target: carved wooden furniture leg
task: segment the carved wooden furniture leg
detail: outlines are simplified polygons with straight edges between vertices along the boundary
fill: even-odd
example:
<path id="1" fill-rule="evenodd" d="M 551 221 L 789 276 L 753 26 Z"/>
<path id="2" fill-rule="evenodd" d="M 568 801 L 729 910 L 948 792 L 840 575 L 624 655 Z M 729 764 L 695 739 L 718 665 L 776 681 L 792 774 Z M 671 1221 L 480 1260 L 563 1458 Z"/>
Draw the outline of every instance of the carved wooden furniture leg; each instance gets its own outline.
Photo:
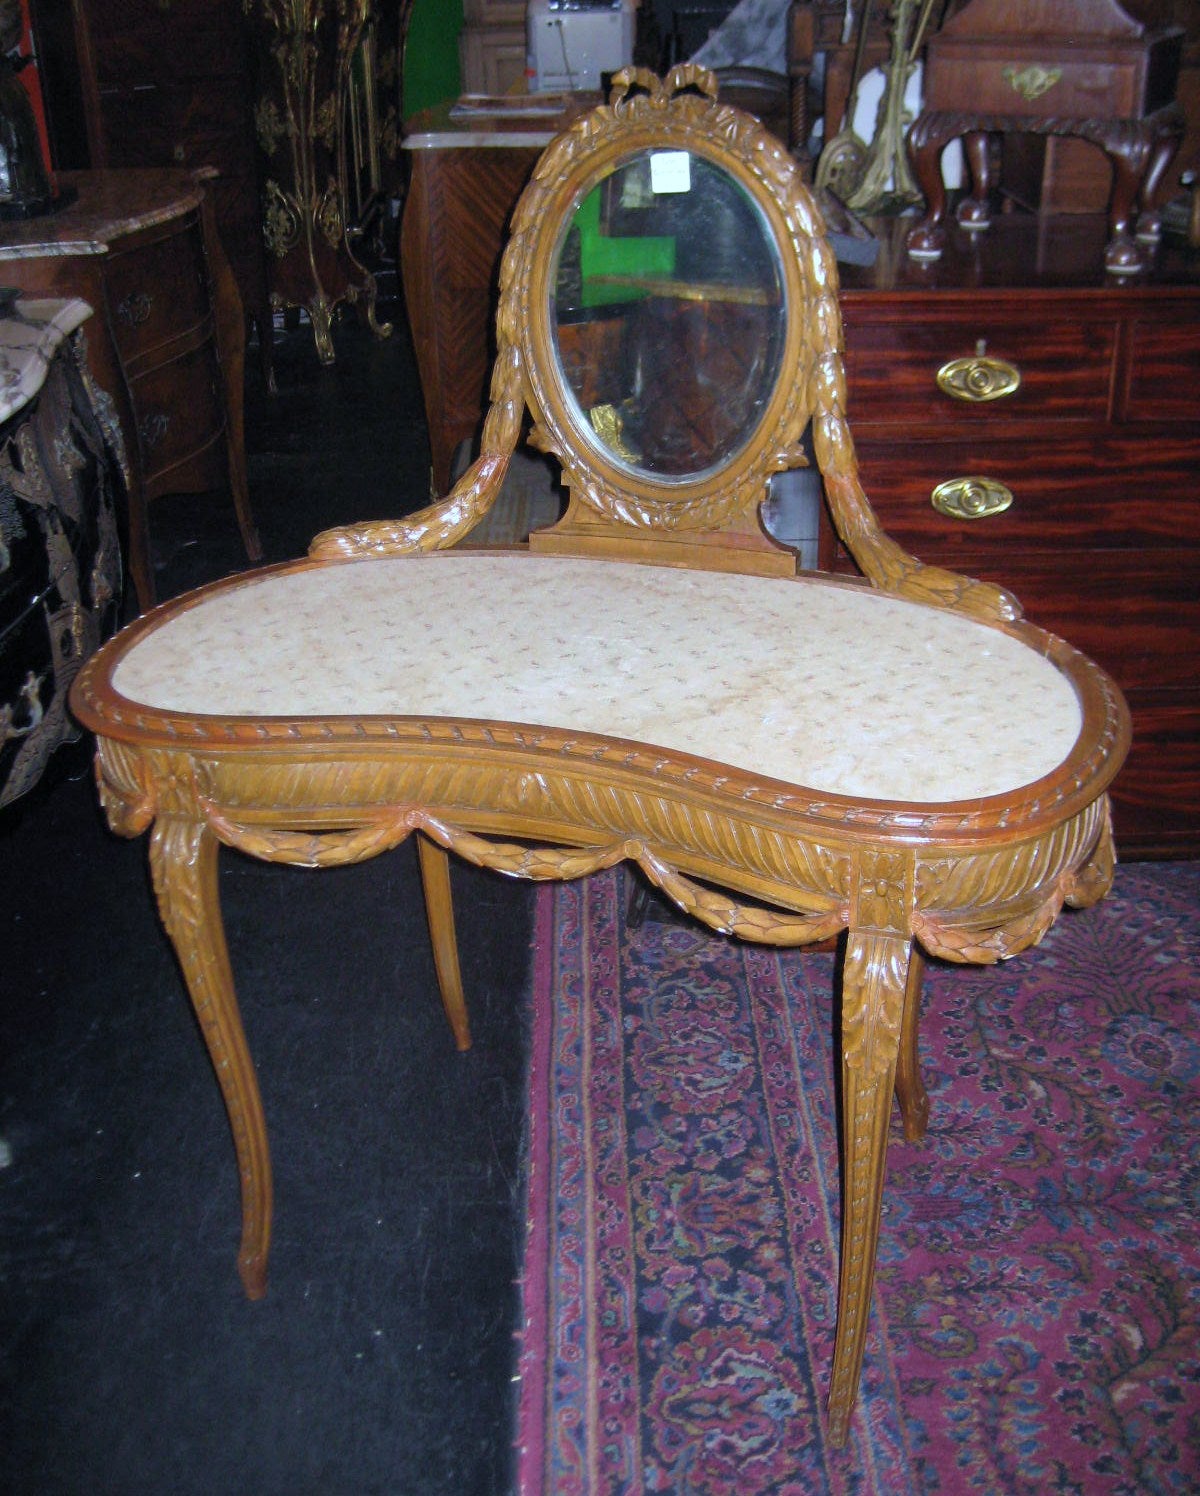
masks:
<path id="1" fill-rule="evenodd" d="M 910 964 L 911 942 L 898 935 L 851 930 L 847 940 L 843 975 L 842 1054 L 844 1165 L 841 1254 L 836 1337 L 828 1414 L 830 1443 L 844 1445 L 860 1379 L 871 1300 L 890 1112 Z"/>
<path id="2" fill-rule="evenodd" d="M 1109 210 L 1109 241 L 1105 251 L 1105 267 L 1111 274 L 1138 273 L 1146 262 L 1133 237 L 1132 213 L 1146 165 L 1147 147 L 1146 141 L 1133 133 L 1108 142 L 1107 153 L 1113 168 L 1113 184 Z"/>
<path id="3" fill-rule="evenodd" d="M 418 835 L 417 844 L 426 911 L 441 999 L 458 1049 L 465 1052 L 471 1045 L 469 1021 L 462 984 L 452 901 L 449 852 L 423 835 Z"/>
<path id="4" fill-rule="evenodd" d="M 1156 244 L 1161 237 L 1161 215 L 1157 209 L 1158 195 L 1168 168 L 1177 152 L 1182 140 L 1182 135 L 1173 123 L 1166 128 L 1156 132 L 1151 146 L 1149 163 L 1146 168 L 1136 201 L 1137 208 L 1136 235 L 1140 242 Z"/>
<path id="5" fill-rule="evenodd" d="M 905 1138 L 911 1142 L 921 1141 L 925 1137 L 929 1113 L 929 1099 L 921 1076 L 918 1050 L 920 1007 L 925 961 L 919 949 L 914 946 L 911 952 L 905 994 L 895 1085 L 895 1092 L 902 1119 Z"/>
<path id="6" fill-rule="evenodd" d="M 946 191 L 941 172 L 941 153 L 951 137 L 941 132 L 934 117 L 930 115 L 920 115 L 910 131 L 907 146 L 911 168 L 926 202 L 926 214 L 906 236 L 907 251 L 913 258 L 935 260 L 940 258 L 945 244 Z"/>
<path id="7" fill-rule="evenodd" d="M 992 181 L 989 135 L 985 132 L 975 131 L 963 136 L 963 148 L 968 163 L 972 192 L 958 204 L 955 217 L 963 227 L 973 231 L 987 228 L 990 223 L 990 196 Z"/>
<path id="8" fill-rule="evenodd" d="M 205 823 L 177 817 L 162 817 L 155 822 L 150 844 L 150 866 L 160 915 L 177 954 L 200 1027 L 222 1091 L 236 1149 L 242 1197 L 242 1236 L 237 1266 L 248 1298 L 259 1299 L 265 1294 L 272 1211 L 272 1189 L 270 1161 L 260 1094 L 237 1005 L 220 912 L 217 881 L 219 844 Z"/>

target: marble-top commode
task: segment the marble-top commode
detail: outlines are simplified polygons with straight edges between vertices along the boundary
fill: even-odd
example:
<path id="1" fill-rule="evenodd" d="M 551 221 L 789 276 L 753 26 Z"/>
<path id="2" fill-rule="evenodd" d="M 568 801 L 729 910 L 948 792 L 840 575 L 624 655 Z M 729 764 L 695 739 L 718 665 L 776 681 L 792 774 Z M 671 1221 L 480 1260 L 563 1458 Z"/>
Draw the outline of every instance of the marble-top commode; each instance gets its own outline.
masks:
<path id="1" fill-rule="evenodd" d="M 497 720 L 612 736 L 701 757 L 825 793 L 935 803 L 993 795 L 1033 782 L 1061 765 L 1077 741 L 1082 717 L 1073 687 L 1050 662 L 1012 637 L 955 613 L 825 581 L 747 577 L 605 561 L 451 552 L 408 558 L 366 560 L 261 576 L 212 593 L 146 634 L 121 660 L 112 683 L 129 700 L 181 715 L 264 717 L 403 716 Z"/>
<path id="2" fill-rule="evenodd" d="M 79 299 L 18 299 L 0 317 L 0 420 L 6 420 L 22 409 L 41 389 L 56 351 L 93 313 L 89 303 Z"/>

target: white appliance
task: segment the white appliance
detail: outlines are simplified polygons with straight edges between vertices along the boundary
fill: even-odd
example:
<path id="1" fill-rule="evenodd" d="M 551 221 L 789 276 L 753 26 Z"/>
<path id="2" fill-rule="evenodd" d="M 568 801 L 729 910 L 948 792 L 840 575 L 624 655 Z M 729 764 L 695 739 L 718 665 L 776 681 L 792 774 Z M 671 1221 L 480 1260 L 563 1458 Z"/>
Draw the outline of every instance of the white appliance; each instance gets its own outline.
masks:
<path id="1" fill-rule="evenodd" d="M 615 71 L 632 63 L 636 14 L 634 0 L 529 0 L 527 11 L 527 54 L 530 91 L 559 92 L 601 89 L 601 74 Z"/>

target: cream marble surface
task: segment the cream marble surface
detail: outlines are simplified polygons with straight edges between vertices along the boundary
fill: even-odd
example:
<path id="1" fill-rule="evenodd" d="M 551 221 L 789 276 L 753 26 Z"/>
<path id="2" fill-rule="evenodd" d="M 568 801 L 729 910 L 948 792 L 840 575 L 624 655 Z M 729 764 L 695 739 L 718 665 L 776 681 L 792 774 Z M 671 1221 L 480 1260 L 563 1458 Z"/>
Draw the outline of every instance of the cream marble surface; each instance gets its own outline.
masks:
<path id="1" fill-rule="evenodd" d="M 459 129 L 453 132 L 424 131 L 405 136 L 404 148 L 412 151 L 423 150 L 475 148 L 496 149 L 531 148 L 543 149 L 556 137 L 552 131 L 512 130 L 480 128 L 476 130 Z"/>
<path id="2" fill-rule="evenodd" d="M 65 340 L 93 314 L 89 303 L 79 299 L 59 299 L 29 300 L 18 298 L 11 311 L 0 319 L 0 420 L 6 420 L 21 410 L 41 389 L 55 353 Z"/>
<path id="3" fill-rule="evenodd" d="M 559 558 L 450 552 L 425 557 L 362 561 L 252 581 L 180 614 L 145 637 L 119 665 L 113 684 L 129 699 L 179 713 L 260 716 L 402 715 L 488 718 L 611 735 L 700 756 L 817 791 L 933 803 L 1000 793 L 1039 778 L 1062 762 L 1077 739 L 1082 717 L 1073 689 L 1052 665 L 1017 641 L 964 617 L 844 586 Z"/>

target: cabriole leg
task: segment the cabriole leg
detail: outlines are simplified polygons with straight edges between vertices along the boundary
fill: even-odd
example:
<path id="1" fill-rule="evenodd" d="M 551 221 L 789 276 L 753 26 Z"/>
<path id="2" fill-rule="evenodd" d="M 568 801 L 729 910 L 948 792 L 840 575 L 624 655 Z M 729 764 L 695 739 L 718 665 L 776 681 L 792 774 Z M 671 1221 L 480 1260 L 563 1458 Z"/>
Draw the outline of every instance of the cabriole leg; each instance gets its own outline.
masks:
<path id="1" fill-rule="evenodd" d="M 929 1100 L 920 1071 L 919 1044 L 920 1006 L 925 965 L 924 957 L 915 946 L 911 953 L 906 987 L 895 1083 L 895 1093 L 900 1110 L 906 1141 L 919 1142 L 925 1137 L 929 1113 Z"/>
<path id="2" fill-rule="evenodd" d="M 241 1185 L 242 1234 L 238 1268 L 248 1298 L 259 1299 L 265 1294 L 272 1211 L 271 1168 L 261 1099 L 236 1000 L 220 911 L 217 880 L 219 843 L 204 822 L 168 817 L 157 820 L 150 841 L 150 864 L 159 911 L 180 963 L 189 993 L 223 1096 L 235 1144 Z"/>
<path id="3" fill-rule="evenodd" d="M 829 1406 L 829 1438 L 835 1446 L 844 1445 L 860 1379 L 872 1290 L 890 1113 L 910 964 L 911 942 L 900 936 L 851 930 L 847 941 L 843 978 L 842 1045 L 842 1103 L 845 1156 L 837 1326 Z"/>
<path id="4" fill-rule="evenodd" d="M 417 842 L 428 924 L 442 1003 L 458 1049 L 464 1051 L 471 1047 L 471 1035 L 461 976 L 453 909 L 448 852 L 424 835 L 418 835 Z"/>

